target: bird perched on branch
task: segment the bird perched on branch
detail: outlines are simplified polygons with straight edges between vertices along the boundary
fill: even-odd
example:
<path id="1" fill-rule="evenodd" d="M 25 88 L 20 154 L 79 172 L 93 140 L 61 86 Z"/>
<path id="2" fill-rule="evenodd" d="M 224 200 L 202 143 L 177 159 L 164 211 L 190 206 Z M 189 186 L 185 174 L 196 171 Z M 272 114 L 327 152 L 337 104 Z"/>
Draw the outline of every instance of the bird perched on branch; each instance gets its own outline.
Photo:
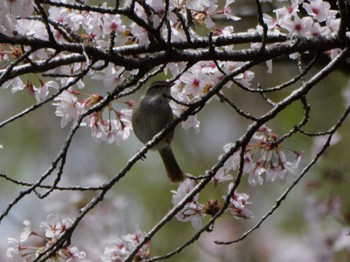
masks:
<path id="1" fill-rule="evenodd" d="M 173 121 L 174 117 L 172 110 L 169 104 L 170 89 L 172 85 L 171 83 L 163 81 L 154 82 L 147 90 L 145 94 L 136 105 L 133 111 L 132 117 L 131 119 L 134 132 L 136 136 L 142 143 L 146 143 L 151 140 L 154 136 L 167 126 L 171 122 Z M 173 182 L 179 182 L 183 180 L 185 176 L 178 164 L 173 153 L 171 146 L 171 142 L 173 138 L 174 133 L 172 130 L 157 144 L 151 149 L 158 150 L 163 161 L 169 179 Z"/>

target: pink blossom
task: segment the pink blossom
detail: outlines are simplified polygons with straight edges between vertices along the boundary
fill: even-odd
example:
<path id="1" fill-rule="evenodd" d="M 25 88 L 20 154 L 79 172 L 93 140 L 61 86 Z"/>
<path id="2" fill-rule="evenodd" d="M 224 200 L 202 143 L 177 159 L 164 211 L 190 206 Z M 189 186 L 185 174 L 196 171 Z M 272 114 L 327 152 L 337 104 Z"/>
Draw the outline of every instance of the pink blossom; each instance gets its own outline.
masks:
<path id="1" fill-rule="evenodd" d="M 340 19 L 336 19 L 334 18 L 332 19 L 327 19 L 326 24 L 327 27 L 329 28 L 330 32 L 334 34 L 338 32 L 340 23 Z"/>
<path id="2" fill-rule="evenodd" d="M 59 88 L 58 83 L 54 81 L 49 81 L 45 82 L 41 80 L 40 81 L 40 87 L 36 88 L 34 88 L 35 93 L 35 97 L 38 102 L 42 101 L 43 100 L 48 96 L 49 92 L 49 88 L 53 88 L 56 90 L 60 89 Z"/>
<path id="3" fill-rule="evenodd" d="M 101 262 L 111 262 L 122 261 L 129 256 L 129 255 L 144 238 L 146 233 L 139 231 L 134 234 L 123 235 L 119 238 L 114 239 L 112 242 L 108 243 L 107 247 L 105 248 L 103 256 L 101 258 Z M 150 254 L 150 242 L 146 242 L 137 253 L 135 257 L 135 261 L 142 261 L 148 258 Z"/>
<path id="4" fill-rule="evenodd" d="M 117 118 L 104 119 L 103 115 L 96 112 L 91 115 L 88 125 L 91 129 L 92 137 L 98 142 L 104 141 L 110 144 L 114 143 L 118 145 L 129 137 L 132 129 L 131 120 L 131 114 L 132 110 L 128 109 L 123 109 L 119 111 L 112 110 Z"/>
<path id="5" fill-rule="evenodd" d="M 230 204 L 228 208 L 228 210 L 235 218 L 240 219 L 250 219 L 254 217 L 253 213 L 246 207 L 252 203 L 248 201 L 249 197 L 247 194 L 243 193 L 234 192 L 230 197 Z M 234 185 L 233 183 L 230 183 L 227 191 L 229 195 Z M 226 199 L 226 195 L 222 198 Z"/>
<path id="6" fill-rule="evenodd" d="M 82 23 L 84 18 L 82 14 L 82 13 L 79 12 L 74 10 L 70 10 L 66 8 L 51 6 L 50 7 L 48 11 L 49 11 L 50 18 L 55 21 L 63 25 L 67 25 L 73 32 L 77 31 L 80 27 Z"/>
<path id="7" fill-rule="evenodd" d="M 235 80 L 245 87 L 249 87 L 251 85 L 251 81 L 253 80 L 255 75 L 254 72 L 250 71 L 246 71 L 246 72 L 240 74 L 233 78 L 235 79 Z"/>
<path id="8" fill-rule="evenodd" d="M 203 209 L 203 205 L 198 202 L 198 195 L 196 195 L 188 202 L 186 204 L 183 209 L 176 214 L 177 220 L 184 222 L 190 222 L 195 229 L 199 229 L 201 225 L 204 216 Z M 189 192 L 193 189 L 195 185 L 194 181 L 189 179 L 185 179 L 178 187 L 177 191 L 172 191 L 173 195 L 172 202 L 174 206 L 178 205 Z"/>
<path id="9" fill-rule="evenodd" d="M 232 15 L 232 10 L 230 6 L 231 4 L 235 2 L 235 0 L 226 0 L 226 2 L 224 6 L 224 10 L 223 8 L 222 13 L 224 14 L 227 19 L 235 21 L 238 21 L 242 18 Z M 222 12 L 217 12 L 220 14 Z"/>
<path id="10" fill-rule="evenodd" d="M 41 223 L 40 226 L 40 227 L 44 228 L 45 232 L 45 236 L 50 239 L 54 239 L 56 238 L 62 233 L 71 225 L 72 221 L 70 219 L 66 219 L 62 220 L 57 214 L 55 214 L 52 213 L 47 216 L 47 220 L 46 221 Z"/>
<path id="11" fill-rule="evenodd" d="M 255 166 L 248 174 L 248 183 L 252 186 L 261 185 L 263 184 L 263 180 L 262 176 L 265 172 L 266 170 L 258 162 L 254 164 L 256 165 Z"/>
<path id="12" fill-rule="evenodd" d="M 82 68 L 82 64 L 80 63 L 75 63 L 71 65 L 66 65 L 59 67 L 60 74 L 61 73 L 71 77 L 65 77 L 61 78 L 61 86 L 66 87 L 64 86 L 70 85 L 72 81 L 75 81 L 75 77 L 69 75 L 72 75 L 80 72 Z M 75 85 L 80 89 L 84 88 L 85 86 L 85 82 L 81 79 L 79 79 L 79 80 Z"/>
<path id="13" fill-rule="evenodd" d="M 77 247 L 73 246 L 68 246 L 66 250 L 62 251 L 65 253 L 62 257 L 66 259 L 67 262 L 72 262 L 79 261 L 81 259 L 85 259 L 86 257 L 86 252 L 84 251 L 80 251 Z"/>
<path id="14" fill-rule="evenodd" d="M 130 27 L 131 31 L 132 34 L 135 39 L 135 42 L 141 46 L 148 46 L 149 42 L 148 36 L 148 32 L 142 27 L 141 27 L 135 23 L 131 23 Z"/>
<path id="15" fill-rule="evenodd" d="M 15 77 L 5 82 L 1 87 L 1 88 L 5 89 L 11 86 L 11 92 L 14 93 L 18 91 L 23 90 L 25 86 L 23 82 L 20 77 Z"/>
<path id="16" fill-rule="evenodd" d="M 224 169 L 225 168 L 220 168 L 216 173 L 214 177 L 212 179 L 213 184 L 214 182 L 214 186 L 217 186 L 217 184 L 223 182 L 228 181 L 233 179 L 233 176 L 229 174 L 226 173 Z"/>
<path id="17" fill-rule="evenodd" d="M 292 0 L 291 3 L 291 5 L 287 5 L 281 8 L 277 9 L 273 11 L 276 15 L 277 17 L 277 21 L 280 21 L 280 19 L 289 19 L 294 16 L 296 16 L 299 11 L 299 5 L 301 1 L 299 0 Z"/>
<path id="18" fill-rule="evenodd" d="M 231 36 L 234 32 L 234 27 L 232 26 L 227 26 L 221 29 L 217 28 L 216 27 L 215 32 L 216 34 L 221 36 L 226 37 Z"/>
<path id="19" fill-rule="evenodd" d="M 271 16 L 267 14 L 263 14 L 263 19 L 268 28 L 268 31 L 275 34 L 280 34 L 280 27 L 278 19 L 276 19 Z M 259 25 L 257 28 L 257 31 L 262 34 L 263 33 L 263 29 L 262 26 Z"/>
<path id="20" fill-rule="evenodd" d="M 23 223 L 25 226 L 20 236 L 20 242 L 25 242 L 31 235 L 33 231 L 32 229 L 32 225 L 30 221 L 26 220 Z"/>
<path id="21" fill-rule="evenodd" d="M 240 152 L 241 152 L 240 150 L 236 152 L 231 156 L 227 159 L 224 165 L 225 170 L 228 172 L 232 171 L 230 170 L 235 170 L 239 167 L 240 161 Z M 224 146 L 223 148 L 225 153 L 227 153 L 234 145 L 233 143 L 229 143 L 225 145 Z M 219 159 L 223 158 L 221 157 L 223 156 L 219 156 Z"/>
<path id="22" fill-rule="evenodd" d="M 281 26 L 288 30 L 288 35 L 291 36 L 295 35 L 308 36 L 311 34 L 311 31 L 313 23 L 313 19 L 310 17 L 304 17 L 300 19 L 299 16 L 293 16 L 293 17 L 286 19 L 281 20 Z"/>
<path id="23" fill-rule="evenodd" d="M 99 13 L 95 12 L 89 12 L 84 14 L 82 17 L 81 25 L 84 30 L 88 40 L 93 41 L 95 41 L 102 38 L 102 32 L 101 28 L 102 24 L 102 19 L 103 15 Z M 105 7 L 106 3 L 104 3 Z"/>
<path id="24" fill-rule="evenodd" d="M 121 19 L 119 15 L 109 15 L 107 14 L 102 17 L 103 21 L 102 27 L 103 31 L 103 32 L 102 36 L 109 35 L 113 32 L 118 36 L 119 33 L 125 30 L 125 26 L 122 23 Z"/>
<path id="25" fill-rule="evenodd" d="M 41 234 L 33 230 L 32 227 L 31 222 L 27 221 L 23 221 L 25 226 L 21 234 L 20 238 L 20 242 L 13 238 L 8 238 L 8 244 L 9 246 L 7 250 L 6 255 L 8 259 L 7 261 L 15 262 L 24 261 L 34 261 L 37 256 L 45 249 L 52 245 L 57 239 L 58 236 L 64 232 L 71 224 L 71 219 L 60 219 L 58 215 L 53 214 L 49 214 L 46 221 L 41 223 L 41 226 L 45 231 L 44 235 Z M 55 261 L 70 261 L 68 262 L 79 261 L 86 257 L 86 253 L 73 246 L 68 246 L 66 247 L 62 247 L 55 251 L 51 258 Z M 28 239 L 34 240 L 36 238 L 38 244 L 34 246 L 24 244 Z"/>
<path id="26" fill-rule="evenodd" d="M 321 22 L 325 21 L 329 16 L 330 14 L 329 12 L 331 7 L 329 3 L 325 1 L 321 0 L 313 0 L 309 3 L 304 2 L 303 4 L 303 7 L 310 16 L 311 16 L 318 21 Z"/>
<path id="27" fill-rule="evenodd" d="M 203 93 L 203 89 L 206 85 L 207 84 L 208 76 L 204 74 L 199 70 L 193 70 L 189 72 L 185 72 L 180 78 L 180 81 L 184 83 L 183 91 L 185 95 L 197 97 L 202 95 Z"/>
<path id="28" fill-rule="evenodd" d="M 277 180 L 284 181 L 288 172 L 292 174 L 297 174 L 298 169 L 302 156 L 302 154 L 296 151 L 290 151 L 295 157 L 295 159 L 291 161 L 287 158 L 277 135 L 273 133 L 271 129 L 266 126 L 262 126 L 253 136 L 253 138 L 246 147 L 243 158 L 243 174 L 248 174 L 248 183 L 253 186 L 258 185 L 262 185 L 265 177 L 266 181 L 273 182 Z M 224 168 L 227 173 L 233 170 L 237 170 L 240 165 L 241 155 L 241 149 L 238 149 L 233 155 L 228 158 L 224 164 Z M 235 145 L 230 143 L 224 146 L 224 150 L 226 153 Z M 218 158 L 221 159 L 223 155 Z"/>
<path id="29" fill-rule="evenodd" d="M 330 34 L 331 32 L 329 28 L 325 26 L 321 26 L 319 23 L 315 22 L 312 27 L 311 31 L 311 35 L 314 37 L 323 36 Z"/>
<path id="30" fill-rule="evenodd" d="M 104 86 L 106 91 L 112 91 L 115 87 L 116 85 L 120 84 L 123 80 L 123 73 L 126 69 L 122 67 L 117 67 L 115 66 L 111 63 L 109 63 L 107 67 L 102 71 L 92 75 L 92 79 L 98 80 L 102 80 Z"/>
<path id="31" fill-rule="evenodd" d="M 6 256 L 8 260 L 6 261 L 13 262 L 22 262 L 23 260 L 20 250 L 20 245 L 18 241 L 16 239 L 12 238 L 7 238 L 8 246 L 9 246 L 6 252 Z"/>
<path id="32" fill-rule="evenodd" d="M 190 103 L 192 99 L 188 96 L 183 93 L 182 92 L 182 88 L 180 84 L 180 82 L 178 82 L 178 83 L 171 87 L 171 95 L 177 100 L 183 103 Z M 181 124 L 183 128 L 188 129 L 193 127 L 198 134 L 200 126 L 200 122 L 198 119 L 197 115 L 191 115 L 184 121 Z M 174 114 L 177 116 L 181 115 L 187 108 L 187 107 L 181 104 L 171 101 L 170 104 Z"/>
<path id="33" fill-rule="evenodd" d="M 80 103 L 75 95 L 71 92 L 67 91 L 63 91 L 59 96 L 54 99 L 55 102 L 52 104 L 57 107 L 56 108 L 55 114 L 60 117 L 62 118 L 61 121 L 61 127 L 65 127 L 68 123 L 69 122 L 73 120 L 77 120 L 81 112 L 81 108 Z"/>
<path id="34" fill-rule="evenodd" d="M 22 35 L 27 36 L 35 37 L 41 39 L 48 39 L 48 35 L 44 24 L 41 21 L 31 20 L 22 19 L 17 21 L 16 28 L 15 28 L 18 33 Z"/>

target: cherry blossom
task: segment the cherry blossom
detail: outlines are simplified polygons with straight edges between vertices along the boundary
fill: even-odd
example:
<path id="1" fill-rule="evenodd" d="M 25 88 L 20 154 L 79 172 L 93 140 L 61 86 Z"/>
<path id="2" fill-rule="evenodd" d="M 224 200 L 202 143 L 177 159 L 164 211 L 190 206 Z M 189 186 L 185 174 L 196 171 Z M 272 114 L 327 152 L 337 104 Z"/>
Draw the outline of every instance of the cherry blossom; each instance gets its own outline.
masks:
<path id="1" fill-rule="evenodd" d="M 8 244 L 8 248 L 6 252 L 6 256 L 9 262 L 22 262 L 23 260 L 21 253 L 21 248 L 20 244 L 16 239 L 12 238 L 8 238 L 7 240 Z"/>
<path id="2" fill-rule="evenodd" d="M 102 71 L 92 75 L 92 79 L 98 80 L 102 80 L 104 86 L 106 91 L 112 91 L 115 87 L 117 85 L 121 83 L 122 83 L 122 79 L 123 73 L 125 70 L 125 68 L 121 67 L 120 68 L 116 68 L 113 64 L 109 63 L 107 67 Z"/>
<path id="3" fill-rule="evenodd" d="M 117 35 L 124 31 L 125 30 L 125 26 L 122 23 L 120 16 L 116 15 L 106 15 L 102 17 L 103 21 L 103 27 L 102 25 L 103 30 L 102 37 L 109 35 L 113 32 Z"/>
<path id="4" fill-rule="evenodd" d="M 327 19 L 326 24 L 326 25 L 329 29 L 331 31 L 329 32 L 334 34 L 338 32 L 340 23 L 340 19 Z"/>
<path id="5" fill-rule="evenodd" d="M 315 22 L 312 27 L 311 31 L 311 35 L 314 37 L 322 36 L 330 34 L 331 32 L 329 28 L 330 27 L 322 26 L 317 22 Z"/>
<path id="6" fill-rule="evenodd" d="M 181 102 L 186 104 L 191 102 L 192 99 L 188 96 L 179 91 L 176 90 L 179 88 L 183 89 L 180 87 L 180 83 L 179 83 L 172 86 L 171 91 L 172 96 L 177 100 Z M 188 129 L 193 127 L 198 134 L 200 126 L 200 122 L 198 119 L 197 115 L 191 115 L 184 121 L 181 124 L 183 128 Z M 170 104 L 172 108 L 174 114 L 177 116 L 181 115 L 186 109 L 187 107 L 179 103 L 173 102 L 175 101 L 170 101 Z"/>
<path id="7" fill-rule="evenodd" d="M 276 13 L 277 19 L 278 20 L 280 19 L 278 18 L 288 19 L 296 15 L 299 11 L 299 5 L 301 1 L 299 0 L 292 0 L 291 3 L 291 5 L 286 5 L 281 8 L 274 10 L 275 15 Z"/>
<path id="8" fill-rule="evenodd" d="M 233 179 L 233 176 L 229 174 L 226 173 L 224 169 L 225 168 L 220 168 L 216 173 L 214 177 L 213 176 L 212 181 L 216 187 L 218 185 L 216 184 L 223 182 L 228 181 Z"/>
<path id="9" fill-rule="evenodd" d="M 71 219 L 62 219 L 56 214 L 49 214 L 47 217 L 47 221 L 42 222 L 40 226 L 45 232 L 43 234 L 34 230 L 30 221 L 24 221 L 25 226 L 21 234 L 19 243 L 15 238 L 8 238 L 8 248 L 6 254 L 9 262 L 22 261 L 34 261 L 40 253 L 43 250 L 51 246 L 56 240 L 71 224 Z M 60 248 L 52 254 L 49 261 L 81 261 L 86 258 L 86 254 L 84 251 L 80 251 L 77 247 L 68 245 L 70 246 Z M 32 243 L 40 243 L 35 245 L 26 245 L 25 242 L 36 239 L 37 238 L 40 240 Z"/>
<path id="10" fill-rule="evenodd" d="M 32 235 L 33 231 L 31 222 L 27 220 L 26 219 L 23 223 L 25 226 L 20 236 L 20 242 L 24 242 Z"/>
<path id="11" fill-rule="evenodd" d="M 306 17 L 300 18 L 297 15 L 286 19 L 281 20 L 281 26 L 289 31 L 288 35 L 291 36 L 297 35 L 306 36 L 310 35 L 313 23 L 313 19 L 309 17 Z"/>
<path id="12" fill-rule="evenodd" d="M 61 80 L 61 85 L 64 86 L 68 86 L 73 81 L 75 81 L 75 77 L 71 76 L 77 73 L 79 73 L 84 65 L 79 63 L 75 63 L 69 66 L 67 65 L 59 67 L 59 70 L 61 74 L 68 76 L 69 77 L 62 77 Z M 75 84 L 79 89 L 83 89 L 85 87 L 85 83 L 82 79 L 78 79 L 80 80 Z"/>
<path id="13" fill-rule="evenodd" d="M 203 90 L 207 84 L 207 83 L 210 79 L 208 76 L 202 73 L 198 70 L 192 70 L 191 72 L 187 72 L 183 74 L 180 78 L 180 80 L 184 85 L 182 91 L 185 94 L 183 95 L 197 97 L 202 95 L 203 94 Z"/>
<path id="14" fill-rule="evenodd" d="M 243 157 L 244 166 L 243 164 L 243 173 L 248 175 L 248 183 L 253 186 L 258 185 L 262 185 L 264 180 L 263 175 L 265 175 L 266 181 L 273 182 L 277 180 L 281 181 L 285 181 L 287 173 L 296 174 L 302 157 L 302 154 L 296 151 L 290 151 L 296 157 L 292 161 L 288 160 L 280 142 L 277 135 L 273 133 L 271 129 L 263 125 L 254 135 L 252 141 L 248 144 Z M 224 165 L 224 169 L 226 173 L 230 172 L 233 170 L 237 170 L 240 165 L 241 159 L 241 148 L 231 155 L 226 161 Z M 230 143 L 224 146 L 224 150 L 227 154 L 234 144 Z M 221 159 L 223 155 L 218 158 Z"/>
<path id="15" fill-rule="evenodd" d="M 54 6 L 50 6 L 49 11 L 50 18 L 59 23 L 69 26 L 70 29 L 74 32 L 78 30 L 83 22 L 84 17 L 83 13 L 82 13 L 75 11 L 70 10 L 66 8 L 59 8 Z"/>
<path id="16" fill-rule="evenodd" d="M 299 165 L 302 154 L 296 151 L 292 151 L 296 158 L 292 162 L 288 161 L 276 134 L 272 133 L 271 129 L 270 129 L 263 125 L 255 134 L 253 139 L 257 142 L 252 142 L 248 145 L 247 149 L 247 153 L 250 155 L 250 159 L 255 163 L 253 168 L 249 171 L 250 183 L 253 184 L 262 184 L 261 174 L 266 173 L 266 181 L 275 181 L 276 178 L 280 178 L 278 179 L 284 182 L 287 171 L 295 174 Z"/>
<path id="17" fill-rule="evenodd" d="M 39 102 L 43 100 L 48 96 L 49 92 L 49 88 L 53 88 L 56 90 L 58 90 L 59 87 L 57 82 L 53 81 L 49 81 L 45 82 L 41 80 L 40 81 L 40 85 L 38 88 L 34 87 L 35 95 L 36 100 Z"/>
<path id="18" fill-rule="evenodd" d="M 252 212 L 246 207 L 252 203 L 248 202 L 249 197 L 247 194 L 243 193 L 234 192 L 234 193 L 230 195 L 230 204 L 228 208 L 228 210 L 233 216 L 234 217 L 238 219 L 250 219 L 254 217 Z M 233 183 L 230 183 L 228 187 L 228 193 L 230 193 L 233 187 Z M 226 198 L 224 195 L 224 199 Z"/>
<path id="19" fill-rule="evenodd" d="M 65 127 L 68 123 L 69 122 L 73 120 L 77 120 L 81 112 L 81 104 L 78 100 L 78 99 L 72 92 L 64 90 L 59 96 L 54 99 L 55 103 L 52 104 L 57 107 L 56 108 L 56 115 L 62 118 L 61 121 L 61 127 Z"/>
<path id="20" fill-rule="evenodd" d="M 15 29 L 16 32 L 22 35 L 29 36 L 34 36 L 41 39 L 48 39 L 48 35 L 44 24 L 40 21 L 32 20 L 28 20 L 22 19 L 17 22 Z"/>
<path id="21" fill-rule="evenodd" d="M 106 262 L 111 262 L 122 261 L 129 256 L 129 255 L 144 238 L 145 234 L 139 230 L 137 233 L 124 235 L 119 238 L 114 239 L 113 241 L 108 244 L 104 251 L 104 255 L 101 257 L 101 261 Z M 139 249 L 135 257 L 135 261 L 142 261 L 148 258 L 150 254 L 150 242 L 148 242 Z"/>
<path id="22" fill-rule="evenodd" d="M 15 77 L 10 80 L 6 81 L 1 87 L 1 88 L 5 89 L 9 87 L 12 87 L 11 90 L 12 93 L 14 93 L 18 91 L 23 90 L 25 86 L 23 82 L 20 77 Z"/>
<path id="23" fill-rule="evenodd" d="M 190 202 L 187 202 L 183 209 L 176 214 L 176 217 L 179 221 L 186 222 L 190 221 L 192 225 L 195 229 L 199 229 L 202 223 L 203 218 L 204 216 L 203 209 L 203 205 L 198 202 L 198 195 L 196 195 L 196 196 L 192 198 Z M 195 185 L 194 181 L 189 179 L 185 179 L 179 186 L 177 190 L 176 191 L 172 191 L 173 195 L 172 200 L 173 205 L 175 206 L 180 203 L 187 194 L 193 189 Z"/>
<path id="24" fill-rule="evenodd" d="M 57 238 L 62 232 L 66 230 L 66 228 L 70 226 L 71 225 L 71 221 L 68 219 L 62 221 L 60 217 L 56 214 L 49 214 L 47 217 L 47 221 L 41 223 L 40 227 L 44 228 L 45 232 L 45 236 L 48 238 Z"/>
<path id="25" fill-rule="evenodd" d="M 226 0 L 226 2 L 224 6 L 223 13 L 226 17 L 226 18 L 231 20 L 236 21 L 240 20 L 242 18 L 232 15 L 232 10 L 230 6 L 232 4 L 236 1 L 234 0 Z M 218 13 L 220 13 L 219 11 Z"/>
<path id="26" fill-rule="evenodd" d="M 132 23 L 130 26 L 130 31 L 134 38 L 136 43 L 141 46 L 147 46 L 149 45 L 148 32 L 142 27 L 141 27 L 135 23 Z"/>
<path id="27" fill-rule="evenodd" d="M 330 14 L 330 5 L 328 2 L 321 0 L 313 0 L 308 3 L 306 2 L 302 3 L 303 7 L 308 14 L 318 21 L 321 22 L 325 21 L 329 16 Z"/>
<path id="28" fill-rule="evenodd" d="M 97 142 L 104 141 L 110 143 L 108 144 L 114 143 L 118 145 L 129 137 L 132 129 L 131 120 L 131 114 L 132 110 L 128 109 L 124 109 L 117 111 L 113 109 L 108 109 L 115 114 L 115 118 L 111 119 L 104 119 L 103 115 L 99 113 L 94 113 L 90 119 L 88 126 L 91 128 L 92 136 Z"/>

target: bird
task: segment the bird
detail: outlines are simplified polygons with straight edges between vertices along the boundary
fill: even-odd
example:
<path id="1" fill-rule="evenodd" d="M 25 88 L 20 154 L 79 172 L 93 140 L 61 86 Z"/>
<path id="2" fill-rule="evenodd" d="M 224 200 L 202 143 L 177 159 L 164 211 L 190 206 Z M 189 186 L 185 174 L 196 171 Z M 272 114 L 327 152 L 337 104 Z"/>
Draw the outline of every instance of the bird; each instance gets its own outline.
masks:
<path id="1" fill-rule="evenodd" d="M 158 133 L 174 120 L 174 115 L 169 103 L 170 91 L 172 83 L 164 81 L 156 81 L 149 86 L 145 93 L 136 104 L 132 114 L 131 120 L 134 132 L 136 136 L 141 142 L 145 144 L 153 138 Z M 173 182 L 180 182 L 184 180 L 185 176 L 176 159 L 172 149 L 171 144 L 174 135 L 174 131 L 171 131 L 157 144 L 151 149 L 158 151 L 165 167 L 168 178 Z"/>

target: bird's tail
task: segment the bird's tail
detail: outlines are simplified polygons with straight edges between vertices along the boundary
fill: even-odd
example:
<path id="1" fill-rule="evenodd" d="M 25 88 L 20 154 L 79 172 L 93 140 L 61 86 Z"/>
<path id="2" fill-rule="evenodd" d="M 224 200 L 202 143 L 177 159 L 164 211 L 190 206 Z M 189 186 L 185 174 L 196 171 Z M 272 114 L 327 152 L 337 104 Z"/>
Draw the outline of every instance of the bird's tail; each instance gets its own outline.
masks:
<path id="1" fill-rule="evenodd" d="M 183 172 L 179 166 L 176 160 L 172 150 L 170 146 L 167 146 L 159 150 L 159 152 L 163 161 L 167 174 L 169 178 L 172 182 L 179 182 L 183 181 L 185 177 Z"/>

